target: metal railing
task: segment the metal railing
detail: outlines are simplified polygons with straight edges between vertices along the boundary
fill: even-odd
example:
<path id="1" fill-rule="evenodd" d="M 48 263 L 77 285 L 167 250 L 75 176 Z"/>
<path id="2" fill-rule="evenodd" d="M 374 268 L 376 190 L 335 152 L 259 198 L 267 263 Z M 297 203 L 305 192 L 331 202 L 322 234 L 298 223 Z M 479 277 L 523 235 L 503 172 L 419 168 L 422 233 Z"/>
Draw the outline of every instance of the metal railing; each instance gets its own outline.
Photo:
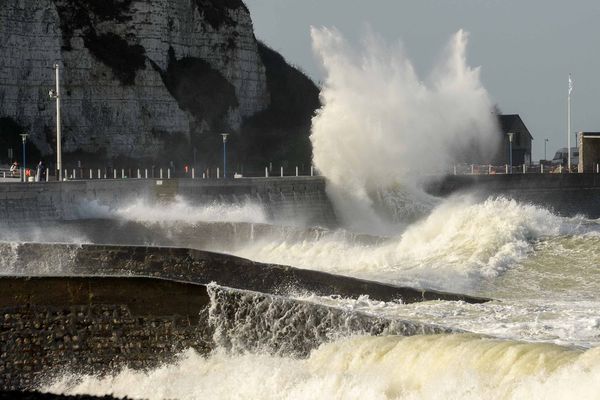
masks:
<path id="1" fill-rule="evenodd" d="M 517 174 L 540 174 L 577 172 L 577 166 L 572 166 L 570 171 L 562 165 L 526 164 L 515 166 L 511 166 L 507 164 L 503 165 L 481 164 L 455 164 L 446 172 L 455 175 L 494 175 Z"/>
<path id="2" fill-rule="evenodd" d="M 193 168 L 186 168 L 182 170 L 176 170 L 172 168 L 159 168 L 155 167 L 147 168 L 115 168 L 111 167 L 99 168 L 86 168 L 79 167 L 63 169 L 62 174 L 63 180 L 88 180 L 111 179 L 171 179 L 175 178 L 192 179 L 225 179 L 221 172 L 220 167 L 212 168 L 207 168 L 200 171 Z M 269 166 L 264 168 L 264 170 L 258 169 L 251 170 L 244 174 L 235 172 L 228 174 L 227 179 L 235 179 L 247 177 L 265 177 L 269 178 L 282 177 L 297 177 L 316 176 L 317 172 L 314 167 L 306 168 L 302 168 L 298 166 L 291 168 L 283 168 L 285 167 L 273 168 Z M 49 169 L 40 180 L 43 181 L 57 181 L 58 171 L 53 171 Z M 10 171 L 6 169 L 5 174 L 7 178 L 12 177 L 18 179 L 22 178 L 19 170 L 13 176 Z M 31 171 L 28 181 L 36 181 L 36 176 L 34 170 Z M 0 169 L 0 177 L 2 177 L 4 171 Z"/>

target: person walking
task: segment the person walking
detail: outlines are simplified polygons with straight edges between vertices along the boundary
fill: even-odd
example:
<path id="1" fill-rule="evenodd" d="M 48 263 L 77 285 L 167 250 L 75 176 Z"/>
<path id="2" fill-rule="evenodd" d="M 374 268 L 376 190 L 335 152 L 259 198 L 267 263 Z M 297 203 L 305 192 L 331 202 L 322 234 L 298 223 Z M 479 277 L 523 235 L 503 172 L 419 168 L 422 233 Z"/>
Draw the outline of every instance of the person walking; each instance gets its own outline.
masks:
<path id="1" fill-rule="evenodd" d="M 36 182 L 40 182 L 45 180 L 45 176 L 46 170 L 45 165 L 42 163 L 44 162 L 40 160 L 37 166 L 36 175 L 36 179 L 35 177 Z"/>
<path id="2" fill-rule="evenodd" d="M 11 166 L 9 172 L 10 170 L 11 175 L 14 176 L 18 173 L 18 163 L 15 161 L 14 161 Z"/>

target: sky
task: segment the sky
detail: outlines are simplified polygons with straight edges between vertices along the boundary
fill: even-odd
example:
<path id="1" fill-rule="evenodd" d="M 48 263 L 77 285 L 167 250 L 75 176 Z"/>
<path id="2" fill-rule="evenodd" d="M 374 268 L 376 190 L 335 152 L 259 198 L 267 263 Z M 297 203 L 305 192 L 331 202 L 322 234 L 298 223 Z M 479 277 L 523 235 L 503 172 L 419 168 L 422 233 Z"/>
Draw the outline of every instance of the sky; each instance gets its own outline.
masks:
<path id="1" fill-rule="evenodd" d="M 600 0 L 365 0 L 244 0 L 251 11 L 256 37 L 279 52 L 292 64 L 299 67 L 316 82 L 323 81 L 325 73 L 311 47 L 310 26 L 335 27 L 352 43 L 358 44 L 368 27 L 391 43 L 401 42 L 420 75 L 426 78 L 452 35 L 461 28 L 469 32 L 468 62 L 473 67 L 481 66 L 481 78 L 493 101 L 506 114 L 519 113 L 534 138 L 531 158 L 537 160 L 544 157 L 544 139 L 548 138 L 547 157 L 551 158 L 557 149 L 567 145 L 567 102 L 568 76 L 571 72 L 574 85 L 571 102 L 571 143 L 575 145 L 575 131 L 600 131 Z"/>

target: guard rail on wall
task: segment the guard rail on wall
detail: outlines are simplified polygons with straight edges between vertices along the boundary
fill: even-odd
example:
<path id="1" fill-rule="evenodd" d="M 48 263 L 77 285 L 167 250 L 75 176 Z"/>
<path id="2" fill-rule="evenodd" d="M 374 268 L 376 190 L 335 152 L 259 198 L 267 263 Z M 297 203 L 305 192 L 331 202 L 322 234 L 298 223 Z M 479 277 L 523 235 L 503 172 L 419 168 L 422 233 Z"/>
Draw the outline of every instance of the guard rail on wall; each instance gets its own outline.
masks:
<path id="1" fill-rule="evenodd" d="M 181 171 L 175 171 L 169 168 L 82 168 L 64 169 L 62 176 L 64 180 L 86 180 L 109 179 L 169 179 L 173 178 L 196 179 L 224 179 L 219 167 L 215 168 L 208 168 L 198 173 L 195 168 L 185 168 Z M 259 177 L 288 177 L 317 176 L 318 172 L 314 167 L 306 168 L 301 168 L 297 166 L 292 169 L 265 167 L 264 174 L 262 170 L 256 170 L 246 174 L 242 174 L 235 172 L 232 174 L 228 174 L 228 178 Z M 58 174 L 48 171 L 41 180 L 46 181 L 55 181 Z M 17 173 L 14 177 L 19 178 L 21 174 Z M 0 177 L 2 177 L 2 170 L 0 170 Z M 10 173 L 6 172 L 7 179 Z M 34 181 L 33 177 L 29 181 Z"/>
<path id="2" fill-rule="evenodd" d="M 571 171 L 559 164 L 555 166 L 540 164 L 525 164 L 517 166 L 503 165 L 479 164 L 457 164 L 452 166 L 448 173 L 455 175 L 485 175 L 508 174 L 525 174 L 538 173 L 536 174 L 577 172 L 577 166 L 572 166 Z M 600 172 L 600 169 L 597 165 L 596 172 Z"/>

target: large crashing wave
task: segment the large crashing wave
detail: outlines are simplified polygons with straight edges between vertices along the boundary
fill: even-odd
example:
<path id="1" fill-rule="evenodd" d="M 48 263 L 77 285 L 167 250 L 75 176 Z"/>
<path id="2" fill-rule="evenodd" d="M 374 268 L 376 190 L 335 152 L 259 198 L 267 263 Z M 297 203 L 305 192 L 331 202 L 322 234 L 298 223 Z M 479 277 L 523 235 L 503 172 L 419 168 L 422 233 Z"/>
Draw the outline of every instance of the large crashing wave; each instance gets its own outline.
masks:
<path id="1" fill-rule="evenodd" d="M 109 394 L 151 399 L 176 398 L 182 400 L 204 398 L 235 399 L 451 399 L 595 399 L 600 391 L 600 352 L 596 348 L 585 352 L 552 345 L 523 343 L 484 338 L 473 335 L 438 335 L 402 338 L 396 336 L 351 338 L 324 345 L 312 353 L 308 359 L 297 359 L 261 354 L 234 355 L 226 352 L 216 352 L 205 358 L 190 350 L 182 354 L 178 362 L 147 372 L 124 370 L 115 376 L 99 377 L 81 377 L 74 382 L 69 376 L 44 389 L 72 394 L 89 393 L 97 395 Z"/>
<path id="2" fill-rule="evenodd" d="M 315 241 L 264 241 L 250 244 L 236 254 L 259 261 L 285 264 L 394 283 L 450 290 L 464 289 L 483 278 L 494 278 L 518 263 L 532 251 L 534 243 L 540 239 L 559 235 L 569 220 L 554 215 L 545 209 L 503 198 L 491 198 L 481 203 L 470 197 L 460 197 L 447 200 L 434 209 L 426 218 L 409 226 L 404 232 L 381 243 L 359 243 L 334 236 L 328 236 Z"/>
<path id="3" fill-rule="evenodd" d="M 311 136 L 315 165 L 328 179 L 338 213 L 349 227 L 363 231 L 378 232 L 390 230 L 387 220 L 396 216 L 405 216 L 402 210 L 415 201 L 404 202 L 397 208 L 394 203 L 380 201 L 382 191 L 414 192 L 415 174 L 435 171 L 448 165 L 465 154 L 465 148 L 471 154 L 491 155 L 499 137 L 492 104 L 480 81 L 478 68 L 470 68 L 466 61 L 467 34 L 461 30 L 454 35 L 441 60 L 428 79 L 422 81 L 400 46 L 389 46 L 373 34 L 368 35 L 360 51 L 351 48 L 338 31 L 324 28 L 320 29 L 313 28 L 311 32 L 315 51 L 321 59 L 328 75 L 321 91 L 322 107 L 314 118 Z M 416 203 L 427 203 L 422 193 Z"/>

